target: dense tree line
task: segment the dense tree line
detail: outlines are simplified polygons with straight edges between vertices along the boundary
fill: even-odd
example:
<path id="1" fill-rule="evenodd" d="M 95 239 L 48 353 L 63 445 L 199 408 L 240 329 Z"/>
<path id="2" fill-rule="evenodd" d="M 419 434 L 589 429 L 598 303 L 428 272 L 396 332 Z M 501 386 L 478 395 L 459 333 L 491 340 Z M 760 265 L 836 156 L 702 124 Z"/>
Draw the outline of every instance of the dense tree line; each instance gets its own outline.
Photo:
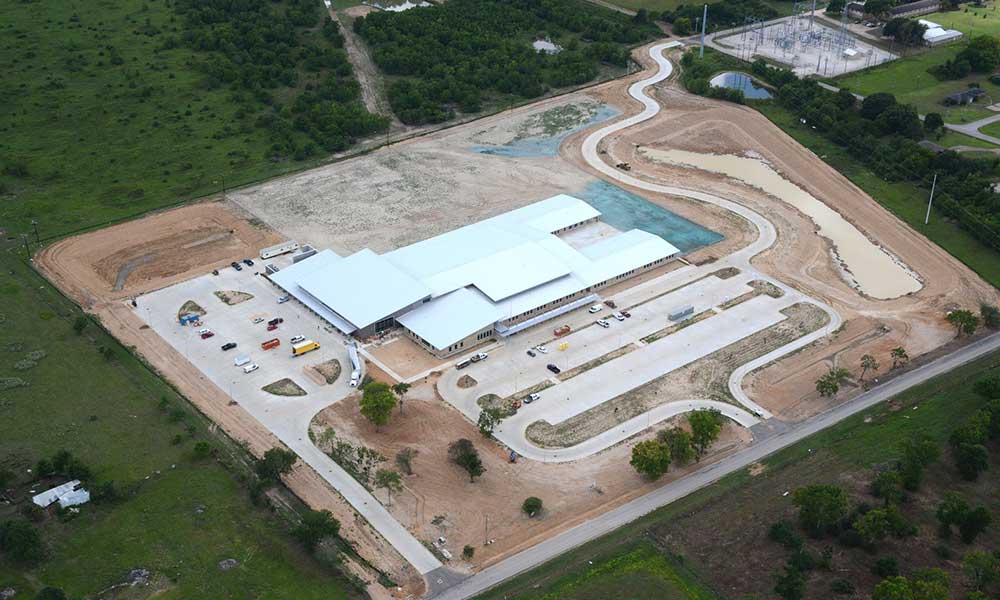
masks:
<path id="1" fill-rule="evenodd" d="M 712 32 L 743 24 L 746 18 L 758 18 L 764 20 L 772 19 L 779 16 L 777 11 L 771 6 L 759 0 L 723 0 L 716 3 L 710 4 L 708 10 L 707 31 Z M 695 31 L 694 25 L 698 23 L 703 15 L 703 3 L 695 4 L 681 4 L 673 11 L 667 10 L 662 13 L 662 19 L 674 25 L 674 31 L 679 35 L 686 35 Z"/>
<path id="2" fill-rule="evenodd" d="M 923 37 L 927 27 L 918 21 L 902 17 L 896 17 L 887 22 L 884 26 L 881 34 L 886 37 L 892 37 L 896 43 L 906 46 L 914 47 L 923 45 Z"/>
<path id="3" fill-rule="evenodd" d="M 572 0 L 450 0 L 442 5 L 415 8 L 401 12 L 374 12 L 355 21 L 354 28 L 368 43 L 375 61 L 385 74 L 397 78 L 388 88 L 388 96 L 394 111 L 403 122 L 413 124 L 443 121 L 451 117 L 454 111 L 477 112 L 490 94 L 527 98 L 539 97 L 550 88 L 581 84 L 594 79 L 602 62 L 624 67 L 628 56 L 624 45 L 638 43 L 652 36 L 656 28 L 640 19 L 633 19 Z M 531 45 L 532 37 L 546 37 L 563 47 L 558 54 L 538 53 Z"/>
<path id="4" fill-rule="evenodd" d="M 992 189 L 992 180 L 1000 168 L 1000 159 L 967 158 L 950 151 L 937 153 L 918 144 L 941 119 L 933 119 L 923 124 L 913 106 L 898 103 L 892 94 L 876 93 L 859 102 L 849 91 L 832 92 L 821 87 L 813 80 L 800 80 L 790 71 L 769 66 L 762 60 L 756 60 L 750 69 L 755 77 L 770 84 L 775 90 L 775 100 L 801 119 L 803 123 L 847 150 L 880 177 L 888 181 L 907 181 L 929 188 L 934 174 L 939 175 L 934 204 L 936 208 L 988 245 L 1000 249 L 1000 198 Z M 690 91 L 704 95 L 723 95 L 706 84 L 710 73 L 700 66 L 691 51 L 681 60 L 686 69 L 699 75 L 691 77 L 681 76 Z"/>
<path id="5" fill-rule="evenodd" d="M 343 37 L 336 23 L 321 15 L 321 5 L 309 0 L 285 0 L 281 2 L 252 2 L 248 0 L 178 0 L 174 8 L 183 19 L 185 29 L 180 43 L 206 54 L 197 67 L 205 74 L 205 83 L 209 88 L 228 87 L 241 108 L 237 115 L 248 126 L 266 129 L 270 134 L 272 155 L 301 159 L 321 152 L 334 152 L 346 149 L 359 137 L 386 127 L 384 119 L 367 112 L 360 101 L 360 89 L 343 48 Z"/>
<path id="6" fill-rule="evenodd" d="M 966 77 L 971 73 L 991 74 L 1000 66 L 1000 39 L 987 35 L 980 35 L 972 38 L 966 47 L 953 58 L 938 66 L 930 69 L 931 74 L 940 79 L 958 79 Z"/>

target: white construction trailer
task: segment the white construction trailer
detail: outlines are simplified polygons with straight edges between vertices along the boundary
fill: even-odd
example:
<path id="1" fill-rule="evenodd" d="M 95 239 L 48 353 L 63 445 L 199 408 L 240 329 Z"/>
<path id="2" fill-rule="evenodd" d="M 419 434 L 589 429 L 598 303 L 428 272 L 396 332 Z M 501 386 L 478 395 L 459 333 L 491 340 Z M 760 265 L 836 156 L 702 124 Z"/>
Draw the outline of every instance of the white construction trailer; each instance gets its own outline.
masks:
<path id="1" fill-rule="evenodd" d="M 298 241 L 290 240 L 279 244 L 269 247 L 260 250 L 260 259 L 268 259 L 276 256 L 294 251 L 299 248 Z"/>

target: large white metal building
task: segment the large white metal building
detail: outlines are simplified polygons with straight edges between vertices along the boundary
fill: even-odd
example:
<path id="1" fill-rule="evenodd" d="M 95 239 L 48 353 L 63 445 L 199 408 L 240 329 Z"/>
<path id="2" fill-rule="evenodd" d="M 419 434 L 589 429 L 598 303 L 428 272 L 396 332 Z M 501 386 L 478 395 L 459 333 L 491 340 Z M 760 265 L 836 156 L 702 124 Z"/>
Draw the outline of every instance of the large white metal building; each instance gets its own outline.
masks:
<path id="1" fill-rule="evenodd" d="M 680 253 L 676 247 L 656 235 L 635 229 L 605 237 L 576 248 L 559 235 L 597 222 L 602 214 L 582 200 L 566 195 L 559 195 L 381 255 L 366 249 L 342 258 L 328 249 L 270 275 L 272 281 L 344 333 L 364 339 L 398 326 L 419 345 L 440 358 L 460 352 L 497 336 L 507 336 L 598 299 L 595 291 L 660 265 Z"/>

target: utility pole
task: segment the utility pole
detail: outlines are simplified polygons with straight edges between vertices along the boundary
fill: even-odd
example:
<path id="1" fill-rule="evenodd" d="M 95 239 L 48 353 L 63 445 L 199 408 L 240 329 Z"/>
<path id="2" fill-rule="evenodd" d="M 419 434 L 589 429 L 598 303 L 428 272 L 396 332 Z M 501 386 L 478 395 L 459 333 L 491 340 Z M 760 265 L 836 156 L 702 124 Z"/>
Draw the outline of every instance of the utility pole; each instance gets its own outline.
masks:
<path id="1" fill-rule="evenodd" d="M 707 18 L 707 10 L 708 6 L 705 3 L 703 10 L 703 15 L 701 25 L 701 37 L 700 42 L 701 42 L 699 54 L 699 58 L 703 58 L 704 53 L 705 41 L 705 37 Z"/>
<path id="2" fill-rule="evenodd" d="M 933 179 L 932 186 L 928 203 L 927 210 L 925 217 L 925 225 L 927 225 L 929 221 L 929 218 L 933 199 L 936 187 L 937 174 L 935 174 Z"/>
<path id="3" fill-rule="evenodd" d="M 26 256 L 26 260 L 30 260 L 31 256 L 30 255 L 30 250 L 28 238 L 28 234 L 21 234 Z"/>
<path id="4" fill-rule="evenodd" d="M 488 525 L 489 527 L 488 518 L 488 514 L 483 513 L 485 518 L 484 533 L 484 546 L 489 544 Z"/>
<path id="5" fill-rule="evenodd" d="M 36 245 L 40 243 L 39 235 L 37 225 L 37 221 L 36 219 L 32 219 L 31 223 L 33 227 L 35 237 L 36 241 Z"/>

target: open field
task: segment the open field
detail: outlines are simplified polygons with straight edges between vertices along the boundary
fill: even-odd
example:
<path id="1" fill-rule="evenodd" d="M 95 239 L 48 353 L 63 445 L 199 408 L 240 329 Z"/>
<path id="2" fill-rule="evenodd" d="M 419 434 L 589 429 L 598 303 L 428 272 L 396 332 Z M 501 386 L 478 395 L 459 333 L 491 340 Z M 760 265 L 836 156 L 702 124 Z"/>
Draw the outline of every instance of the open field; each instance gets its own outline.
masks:
<path id="1" fill-rule="evenodd" d="M 963 6 L 958 10 L 934 13 L 920 17 L 938 24 L 947 29 L 956 29 L 964 33 L 967 38 L 979 35 L 988 35 L 995 36 L 1000 35 L 1000 15 L 997 11 L 997 1 L 985 1 L 981 7 L 970 3 Z"/>
<path id="2" fill-rule="evenodd" d="M 939 65 L 952 58 L 963 48 L 962 44 L 958 43 L 929 50 L 857 73 L 835 79 L 830 82 L 839 87 L 847 88 L 854 93 L 865 96 L 880 92 L 892 93 L 900 103 L 911 104 L 922 114 L 937 112 L 949 123 L 966 123 L 992 115 L 982 102 L 960 107 L 947 107 L 942 102 L 944 97 L 952 93 L 966 89 L 969 83 L 977 83 L 989 87 L 988 76 L 984 74 L 973 74 L 963 79 L 940 81 L 928 72 L 929 68 Z"/>
<path id="3" fill-rule="evenodd" d="M 482 595 L 481 600 L 508 598 L 548 598 L 558 591 L 558 598 L 587 598 L 585 583 L 593 578 L 603 582 L 606 565 L 633 561 L 637 545 L 656 548 L 666 560 L 683 561 L 684 568 L 703 589 L 723 597 L 759 594 L 767 598 L 774 583 L 772 575 L 786 559 L 783 549 L 766 539 L 767 527 L 780 518 L 795 520 L 790 499 L 781 497 L 782 492 L 812 482 L 829 482 L 845 486 L 851 494 L 863 495 L 872 467 L 898 455 L 900 440 L 922 431 L 943 445 L 951 429 L 972 414 L 983 401 L 970 390 L 974 380 L 1000 368 L 1000 355 L 993 354 L 897 396 L 891 404 L 878 406 L 775 454 L 756 466 L 739 472 L 612 533 L 565 554 Z M 933 509 L 942 489 L 959 489 L 971 503 L 985 503 L 995 514 L 999 509 L 996 478 L 983 477 L 977 485 L 956 481 L 954 469 L 947 455 L 927 473 L 927 490 L 907 512 L 920 526 L 919 538 L 888 542 L 878 556 L 897 556 L 904 575 L 926 566 L 943 567 L 956 582 L 963 581 L 958 560 L 945 561 L 934 555 Z M 833 573 L 814 574 L 804 597 L 829 597 L 829 583 L 834 576 L 852 579 L 862 593 L 869 593 L 876 580 L 869 572 L 875 557 L 858 550 L 850 551 L 834 544 Z M 992 529 L 975 546 L 993 547 L 1000 539 L 996 529 Z M 672 581 L 648 591 L 649 596 L 672 593 Z M 947 544 L 957 558 L 970 548 L 954 541 Z M 629 580 L 627 572 L 621 578 L 609 577 L 608 585 Z M 958 586 L 953 597 L 963 597 Z"/>
<path id="4" fill-rule="evenodd" d="M 170 4 L 131 0 L 90 6 L 86 12 L 69 3 L 5 3 L 0 9 L 0 20 L 7 29 L 0 85 L 5 110 L 0 145 L 2 167 L 21 166 L 24 174 L 0 176 L 0 194 L 5 195 L 0 220 L 28 231 L 31 218 L 37 218 L 40 236 L 46 238 L 219 191 L 225 188 L 266 178 L 304 164 L 279 156 L 273 161 L 268 131 L 253 125 L 254 115 L 241 106 L 227 87 L 209 87 L 205 74 L 194 67 L 211 53 L 194 52 L 177 41 L 179 19 Z M 283 99 L 288 99 L 288 89 L 277 88 Z M 316 2 L 317 20 L 323 7 Z"/>
<path id="5" fill-rule="evenodd" d="M 20 261 L 7 246 L 0 255 L 2 270 L 4 348 L 0 370 L 4 377 L 21 377 L 29 386 L 0 391 L 0 466 L 18 472 L 11 497 L 20 505 L 33 485 L 24 470 L 61 449 L 69 450 L 93 470 L 96 482 L 113 481 L 125 495 L 119 501 L 84 504 L 78 518 L 50 518 L 38 526 L 48 548 L 48 558 L 37 566 L 24 567 L 0 561 L 0 586 L 10 586 L 27 598 L 45 584 L 62 587 L 70 597 L 94 597 L 98 591 L 125 580 L 131 568 L 145 568 L 152 572 L 152 594 L 178 598 L 242 598 L 248 593 L 275 598 L 359 598 L 349 585 L 299 549 L 285 530 L 289 525 L 275 514 L 252 505 L 241 480 L 248 467 L 246 453 L 222 435 L 171 388 L 92 322 L 77 336 L 71 326 L 82 313 Z M 216 450 L 218 457 L 195 461 L 191 450 L 198 441 L 208 441 Z M 35 349 L 46 353 L 31 369 L 17 371 L 11 366 Z M 240 560 L 239 568 L 220 573 L 217 562 L 229 558 Z M 16 506 L 0 506 L 0 520 L 11 518 Z M 114 358 L 104 359 L 98 349 L 109 348 Z"/>

